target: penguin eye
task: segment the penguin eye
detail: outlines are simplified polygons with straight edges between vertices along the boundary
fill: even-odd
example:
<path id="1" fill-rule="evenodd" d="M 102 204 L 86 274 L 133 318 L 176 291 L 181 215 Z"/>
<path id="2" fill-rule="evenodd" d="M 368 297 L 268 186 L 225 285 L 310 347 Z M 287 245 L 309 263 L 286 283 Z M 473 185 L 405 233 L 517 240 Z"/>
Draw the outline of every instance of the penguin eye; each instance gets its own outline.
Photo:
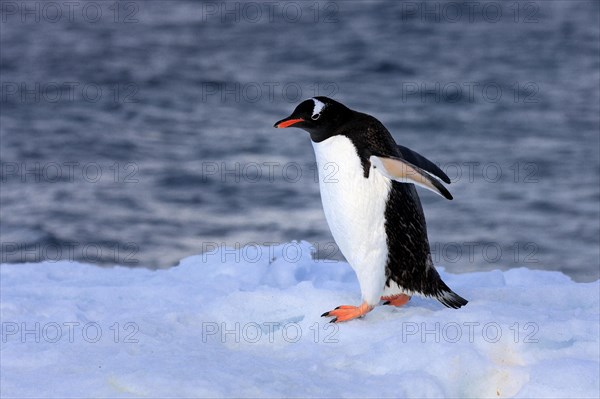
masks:
<path id="1" fill-rule="evenodd" d="M 311 118 L 313 120 L 318 120 L 320 118 L 321 114 L 319 113 L 312 115 Z"/>

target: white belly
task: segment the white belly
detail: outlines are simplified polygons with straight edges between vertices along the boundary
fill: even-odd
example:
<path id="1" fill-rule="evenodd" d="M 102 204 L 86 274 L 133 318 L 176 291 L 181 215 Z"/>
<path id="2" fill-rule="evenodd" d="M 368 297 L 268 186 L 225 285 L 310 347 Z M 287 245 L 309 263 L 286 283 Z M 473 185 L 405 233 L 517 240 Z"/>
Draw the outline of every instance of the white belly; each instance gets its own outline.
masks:
<path id="1" fill-rule="evenodd" d="M 363 299 L 372 305 L 377 304 L 383 291 L 385 280 L 385 268 L 388 256 L 387 241 L 385 230 L 385 211 L 386 203 L 391 187 L 391 181 L 372 167 L 368 180 L 364 178 L 363 168 L 355 148 L 350 139 L 344 136 L 334 136 L 319 143 L 312 142 L 318 166 L 320 191 L 325 215 L 332 234 L 342 253 L 356 273 L 361 287 Z"/>

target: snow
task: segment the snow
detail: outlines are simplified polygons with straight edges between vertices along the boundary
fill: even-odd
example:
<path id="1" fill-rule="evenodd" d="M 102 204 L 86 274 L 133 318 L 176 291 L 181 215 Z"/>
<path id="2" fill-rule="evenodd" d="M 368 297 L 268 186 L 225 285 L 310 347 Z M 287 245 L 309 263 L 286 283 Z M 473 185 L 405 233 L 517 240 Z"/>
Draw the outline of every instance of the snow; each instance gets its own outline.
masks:
<path id="1" fill-rule="evenodd" d="M 416 297 L 403 308 L 380 306 L 360 320 L 335 325 L 319 315 L 341 304 L 359 304 L 360 294 L 355 275 L 345 262 L 312 260 L 310 244 L 302 242 L 270 247 L 251 246 L 236 250 L 222 248 L 182 260 L 178 266 L 155 271 L 143 268 L 105 267 L 69 262 L 26 264 L 4 264 L 0 266 L 2 331 L 0 392 L 3 397 L 474 397 L 598 397 L 600 392 L 599 283 L 575 283 L 562 273 L 524 269 L 457 274 L 438 269 L 448 285 L 471 302 L 460 310 L 447 309 L 434 300 Z"/>

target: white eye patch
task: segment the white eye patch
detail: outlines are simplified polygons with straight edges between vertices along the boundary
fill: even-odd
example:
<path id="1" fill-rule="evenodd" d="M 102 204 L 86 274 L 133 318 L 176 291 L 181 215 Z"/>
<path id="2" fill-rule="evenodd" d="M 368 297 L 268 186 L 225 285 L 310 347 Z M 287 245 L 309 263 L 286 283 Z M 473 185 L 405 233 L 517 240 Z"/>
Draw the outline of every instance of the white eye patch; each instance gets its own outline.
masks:
<path id="1" fill-rule="evenodd" d="M 314 106 L 312 114 L 312 118 L 315 119 L 321 112 L 324 108 L 326 104 L 320 101 L 315 98 L 312 98 L 313 102 L 314 102 Z"/>

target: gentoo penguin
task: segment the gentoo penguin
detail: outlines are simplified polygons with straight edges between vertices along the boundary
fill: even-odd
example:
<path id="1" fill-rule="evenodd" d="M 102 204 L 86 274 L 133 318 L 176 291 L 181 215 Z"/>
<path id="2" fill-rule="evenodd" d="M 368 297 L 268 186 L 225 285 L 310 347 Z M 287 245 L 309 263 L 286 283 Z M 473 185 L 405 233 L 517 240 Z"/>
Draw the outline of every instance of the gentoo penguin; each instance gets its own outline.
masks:
<path id="1" fill-rule="evenodd" d="M 325 215 L 332 234 L 342 253 L 357 275 L 361 290 L 363 303 L 358 306 L 343 305 L 323 314 L 324 317 L 334 317 L 330 322 L 341 322 L 360 317 L 371 311 L 382 300 L 388 305 L 400 306 L 405 305 L 413 294 L 436 298 L 447 307 L 458 308 L 467 304 L 467 300 L 454 293 L 441 279 L 432 262 L 424 215 L 415 184 L 430 190 L 448 199 L 453 198 L 440 181 L 450 183 L 448 176 L 433 163 L 421 155 L 405 147 L 397 145 L 388 130 L 374 117 L 350 109 L 338 102 L 326 97 L 314 97 L 299 104 L 290 116 L 277 122 L 275 128 L 297 127 L 309 132 L 318 165 L 320 192 Z"/>

